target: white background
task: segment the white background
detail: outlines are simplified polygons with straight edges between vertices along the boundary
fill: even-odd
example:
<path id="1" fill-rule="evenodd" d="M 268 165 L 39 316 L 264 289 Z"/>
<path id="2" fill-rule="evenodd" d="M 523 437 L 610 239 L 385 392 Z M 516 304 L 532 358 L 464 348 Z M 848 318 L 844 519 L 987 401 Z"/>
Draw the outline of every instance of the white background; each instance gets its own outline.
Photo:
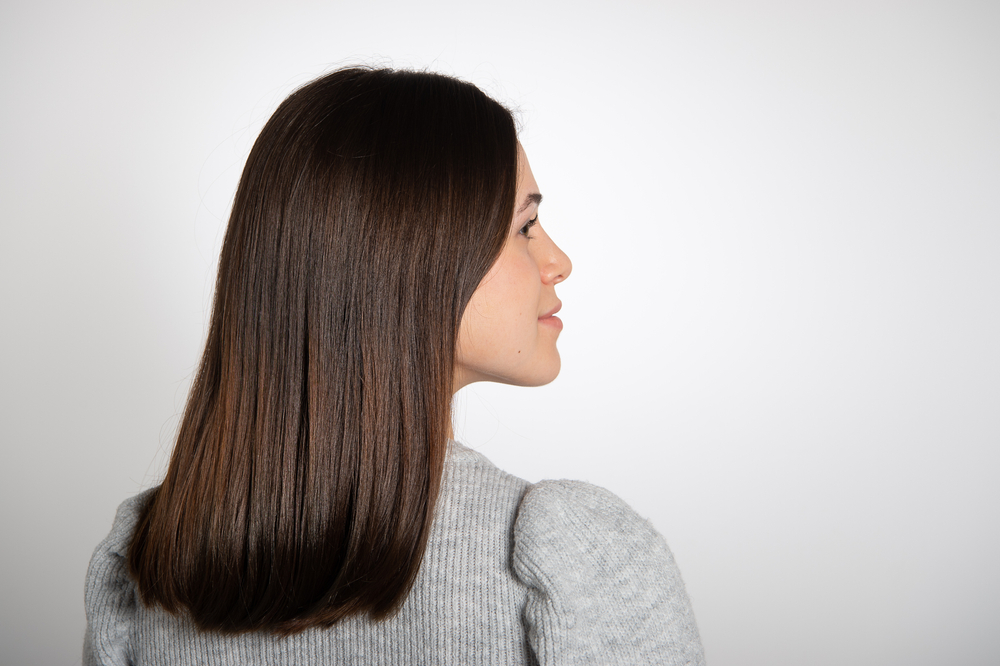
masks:
<path id="1" fill-rule="evenodd" d="M 456 434 L 504 468 L 527 479 L 565 477 L 589 480 L 619 493 L 666 536 L 683 571 L 711 665 L 890 664 L 1000 664 L 1000 20 L 1000 5 L 988 2 L 430 2 L 6 2 L 0 8 L 0 398 L 0 553 L 0 663 L 57 665 L 78 663 L 84 627 L 83 582 L 90 552 L 109 529 L 118 502 L 155 482 L 162 472 L 206 330 L 217 255 L 235 183 L 250 145 L 270 112 L 295 87 L 335 66 L 356 62 L 429 68 L 469 79 L 519 111 L 524 143 L 543 193 L 542 220 L 576 265 L 560 292 L 564 305 L 563 374 L 553 385 L 533 390 L 476 384 L 456 400 Z"/>

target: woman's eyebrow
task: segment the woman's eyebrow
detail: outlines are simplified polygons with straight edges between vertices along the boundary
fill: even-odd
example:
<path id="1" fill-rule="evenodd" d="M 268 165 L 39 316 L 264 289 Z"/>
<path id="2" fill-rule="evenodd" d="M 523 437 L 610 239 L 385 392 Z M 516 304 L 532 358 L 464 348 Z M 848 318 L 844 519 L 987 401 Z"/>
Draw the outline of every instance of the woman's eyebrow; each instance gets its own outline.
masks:
<path id="1" fill-rule="evenodd" d="M 532 203 L 536 204 L 540 204 L 543 198 L 541 194 L 536 192 L 528 194 L 525 200 L 522 204 L 518 210 L 516 214 L 519 215 L 525 211 Z"/>

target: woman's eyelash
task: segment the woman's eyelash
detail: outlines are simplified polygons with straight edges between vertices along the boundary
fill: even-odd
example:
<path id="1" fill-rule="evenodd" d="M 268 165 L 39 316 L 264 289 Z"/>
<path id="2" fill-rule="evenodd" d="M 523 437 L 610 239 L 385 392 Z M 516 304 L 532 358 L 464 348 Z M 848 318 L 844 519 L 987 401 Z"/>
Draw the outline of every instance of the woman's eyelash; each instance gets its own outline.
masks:
<path id="1" fill-rule="evenodd" d="M 518 232 L 530 239 L 531 237 L 529 234 L 530 229 L 537 223 L 538 217 L 537 214 L 535 217 L 527 221 L 527 223 Z"/>

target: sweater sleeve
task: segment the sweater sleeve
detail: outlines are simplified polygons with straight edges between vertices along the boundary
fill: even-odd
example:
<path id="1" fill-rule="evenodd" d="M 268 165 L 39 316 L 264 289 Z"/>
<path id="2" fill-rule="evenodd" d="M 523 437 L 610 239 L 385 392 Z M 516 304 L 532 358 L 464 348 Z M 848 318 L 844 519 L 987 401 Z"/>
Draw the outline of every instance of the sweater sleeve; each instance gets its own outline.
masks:
<path id="1" fill-rule="evenodd" d="M 514 527 L 513 569 L 516 576 L 530 588 L 524 614 L 529 644 L 541 666 L 569 664 L 625 664 L 704 665 L 704 656 L 692 609 L 673 556 L 661 536 L 629 506 L 609 491 L 578 481 L 544 481 L 532 487 L 523 500 Z"/>
<path id="2" fill-rule="evenodd" d="M 137 593 L 127 571 L 126 555 L 141 504 L 149 490 L 124 502 L 118 509 L 111 532 L 95 549 L 88 568 L 85 593 L 87 624 L 83 650 L 83 666 L 126 666 L 132 663 L 129 653 L 129 638 L 138 603 Z"/>

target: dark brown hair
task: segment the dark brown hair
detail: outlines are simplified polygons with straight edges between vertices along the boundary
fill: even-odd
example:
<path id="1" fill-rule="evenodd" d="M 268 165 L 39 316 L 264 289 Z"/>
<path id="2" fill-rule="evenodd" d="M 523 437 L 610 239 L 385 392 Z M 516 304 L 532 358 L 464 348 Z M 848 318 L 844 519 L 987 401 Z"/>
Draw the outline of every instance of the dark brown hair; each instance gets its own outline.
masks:
<path id="1" fill-rule="evenodd" d="M 465 306 L 502 249 L 512 219 L 517 175 L 517 137 L 512 114 L 471 84 L 433 73 L 353 68 L 340 70 L 307 84 L 282 103 L 260 133 L 242 174 L 223 244 L 210 327 L 204 354 L 190 393 L 166 477 L 143 508 L 128 554 L 128 565 L 143 602 L 190 614 L 200 629 L 292 633 L 366 612 L 375 620 L 390 616 L 402 603 L 418 571 L 428 537 L 445 458 L 457 332 Z"/>

